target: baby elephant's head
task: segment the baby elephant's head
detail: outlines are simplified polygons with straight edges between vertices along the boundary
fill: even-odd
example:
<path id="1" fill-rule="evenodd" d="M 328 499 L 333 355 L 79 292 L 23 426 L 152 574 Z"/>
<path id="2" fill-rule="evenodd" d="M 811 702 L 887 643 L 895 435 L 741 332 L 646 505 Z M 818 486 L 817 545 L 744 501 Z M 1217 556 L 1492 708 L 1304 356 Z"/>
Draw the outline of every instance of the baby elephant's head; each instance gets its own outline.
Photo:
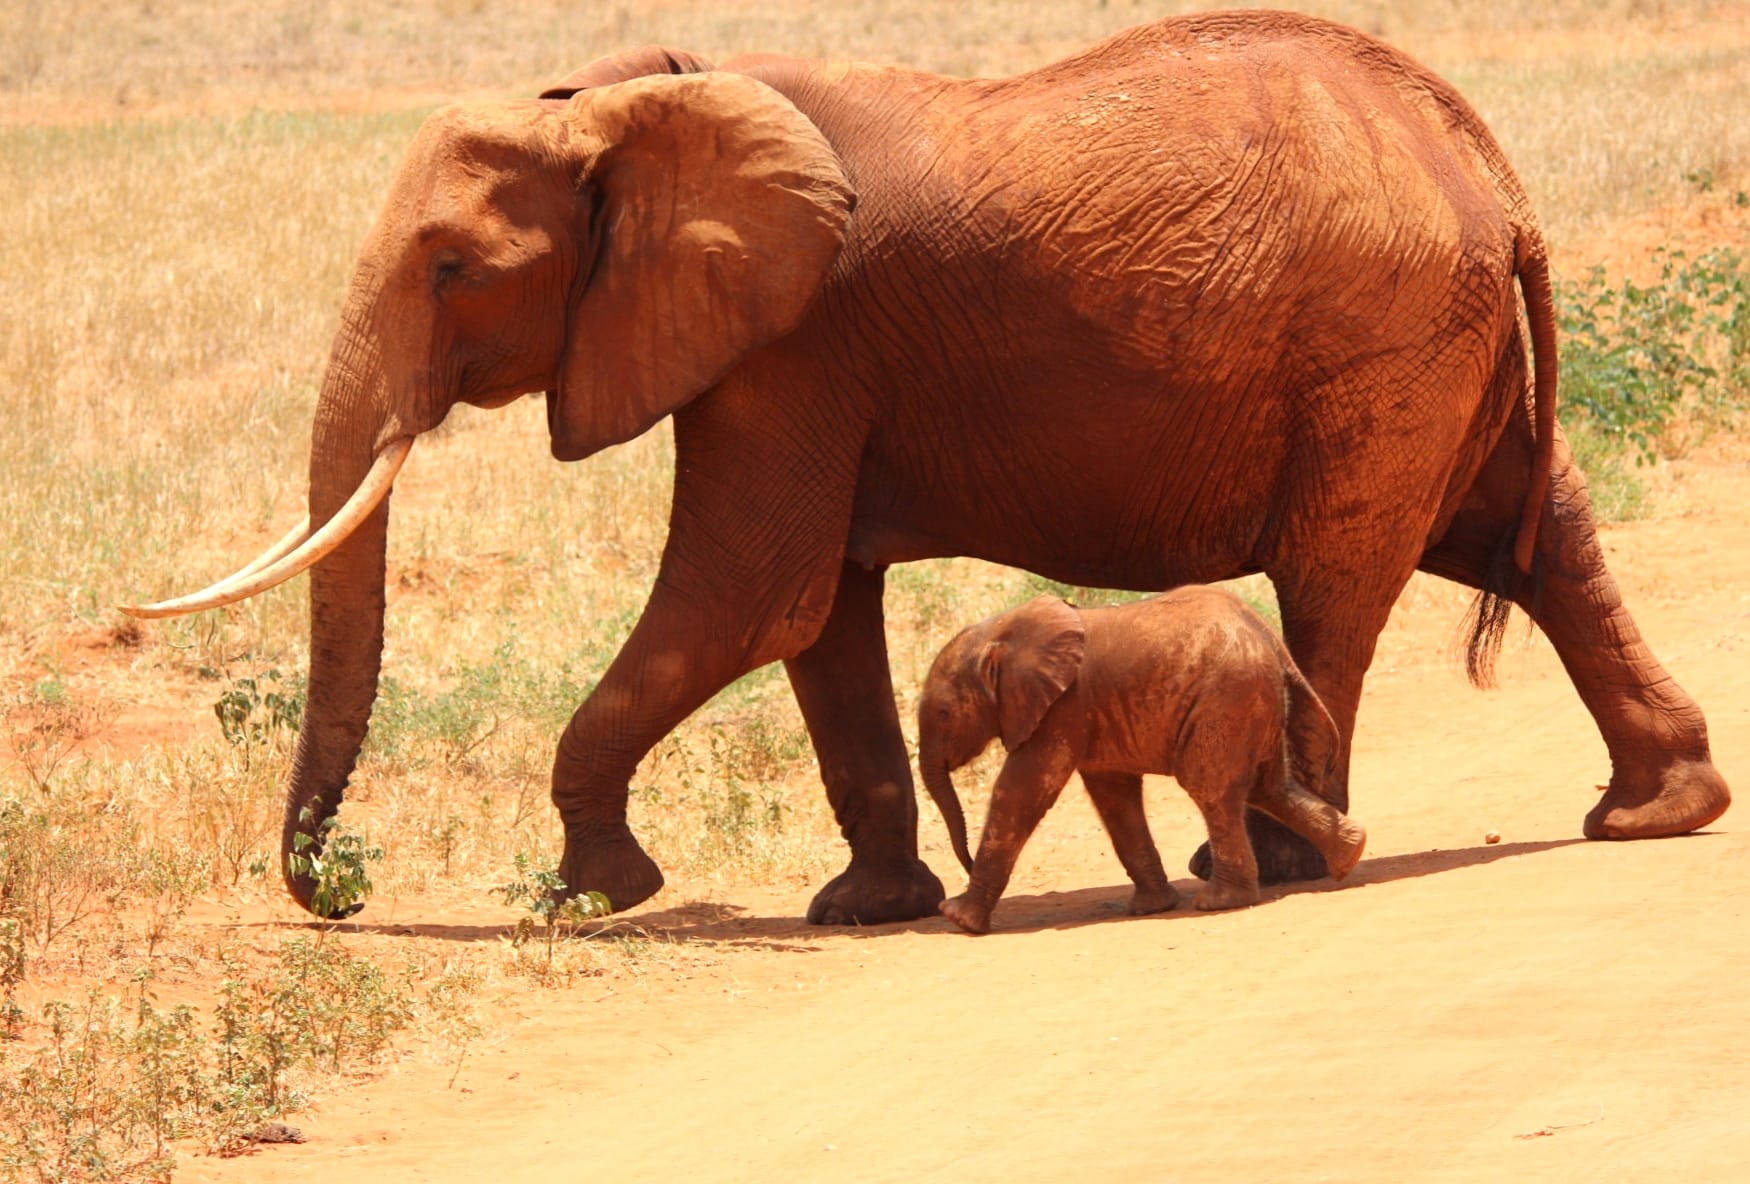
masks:
<path id="1" fill-rule="evenodd" d="M 1060 598 L 1042 595 L 1024 605 L 967 628 L 948 643 L 934 661 L 919 701 L 919 763 L 924 785 L 943 814 L 961 862 L 970 872 L 972 862 L 966 841 L 964 817 L 950 774 L 976 758 L 998 737 L 1011 750 L 1025 742 L 1038 727 L 1045 714 L 1075 680 L 1083 658 L 1085 635 L 1079 612 Z"/>

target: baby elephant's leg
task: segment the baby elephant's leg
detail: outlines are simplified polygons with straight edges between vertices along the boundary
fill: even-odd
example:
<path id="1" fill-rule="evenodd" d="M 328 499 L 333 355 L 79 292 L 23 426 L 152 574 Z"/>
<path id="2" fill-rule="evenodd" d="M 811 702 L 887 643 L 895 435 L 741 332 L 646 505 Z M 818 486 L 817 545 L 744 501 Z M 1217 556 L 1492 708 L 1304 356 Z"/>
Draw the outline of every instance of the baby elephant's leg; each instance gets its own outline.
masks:
<path id="1" fill-rule="evenodd" d="M 1074 767 L 1074 756 L 1055 737 L 1039 735 L 1011 751 L 993 787 L 984 829 L 966 891 L 941 903 L 940 912 L 970 934 L 988 932 L 991 912 L 1006 887 L 1021 850 L 1047 810 L 1055 802 Z"/>
<path id="2" fill-rule="evenodd" d="M 1366 841 L 1365 829 L 1326 801 L 1280 775 L 1260 776 L 1251 804 L 1311 842 L 1324 858 L 1331 878 L 1340 880 L 1347 876 L 1360 860 Z"/>
<path id="3" fill-rule="evenodd" d="M 1130 915 L 1144 915 L 1172 910 L 1178 903 L 1178 893 L 1170 884 L 1148 827 L 1142 802 L 1142 777 L 1133 774 L 1084 772 L 1081 777 L 1122 864 L 1135 886 L 1129 906 Z"/>
<path id="4" fill-rule="evenodd" d="M 1213 867 L 1208 881 L 1193 899 L 1198 910 L 1217 910 L 1250 906 L 1260 899 L 1258 867 L 1245 822 L 1246 806 L 1258 770 L 1248 769 L 1242 773 L 1206 780 L 1181 771 L 1180 782 L 1199 807 L 1207 826 Z"/>

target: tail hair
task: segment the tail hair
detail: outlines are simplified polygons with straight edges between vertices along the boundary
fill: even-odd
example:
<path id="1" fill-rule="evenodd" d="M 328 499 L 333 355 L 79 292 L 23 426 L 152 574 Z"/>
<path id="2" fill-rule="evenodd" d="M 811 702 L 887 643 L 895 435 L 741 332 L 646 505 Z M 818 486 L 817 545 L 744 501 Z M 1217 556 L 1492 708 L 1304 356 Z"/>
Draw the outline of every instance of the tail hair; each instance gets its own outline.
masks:
<path id="1" fill-rule="evenodd" d="M 1507 532 L 1496 547 L 1478 592 L 1465 617 L 1464 665 L 1468 680 L 1478 689 L 1491 689 L 1496 686 L 1496 663 L 1508 630 L 1515 601 L 1511 595 L 1512 585 L 1525 579 L 1519 572 L 1515 554 L 1515 532 Z M 1540 558 L 1534 558 L 1529 580 L 1531 588 L 1530 602 L 1534 616 L 1541 594 L 1544 567 Z"/>

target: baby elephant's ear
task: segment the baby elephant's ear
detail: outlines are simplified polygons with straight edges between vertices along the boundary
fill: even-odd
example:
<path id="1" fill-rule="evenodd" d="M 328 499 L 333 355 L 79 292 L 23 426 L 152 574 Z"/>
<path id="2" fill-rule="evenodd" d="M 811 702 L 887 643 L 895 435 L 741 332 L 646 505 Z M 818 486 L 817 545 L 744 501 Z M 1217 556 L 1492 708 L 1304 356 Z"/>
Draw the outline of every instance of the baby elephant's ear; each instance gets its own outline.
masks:
<path id="1" fill-rule="evenodd" d="M 1015 610 L 1002 640 L 996 699 L 1004 747 L 1012 751 L 1033 734 L 1049 709 L 1075 680 L 1084 655 L 1085 633 L 1079 612 L 1061 599 L 1045 594 Z"/>

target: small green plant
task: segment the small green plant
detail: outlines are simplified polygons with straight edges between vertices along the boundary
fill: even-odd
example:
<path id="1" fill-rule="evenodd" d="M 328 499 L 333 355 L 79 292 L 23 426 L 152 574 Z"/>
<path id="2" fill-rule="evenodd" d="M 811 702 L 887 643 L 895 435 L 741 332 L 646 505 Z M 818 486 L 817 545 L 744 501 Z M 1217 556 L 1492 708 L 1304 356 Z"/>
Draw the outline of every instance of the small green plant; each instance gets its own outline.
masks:
<path id="1" fill-rule="evenodd" d="M 303 1052 L 315 1063 L 337 1074 L 350 1062 L 373 1062 L 387 1047 L 392 1035 L 407 1024 L 411 1013 L 411 999 L 395 987 L 372 959 L 352 956 L 340 946 L 292 938 L 283 945 L 273 988 L 285 1015 L 297 1029 Z"/>
<path id="2" fill-rule="evenodd" d="M 0 915 L 14 919 L 40 954 L 64 934 L 111 907 L 142 885 L 144 852 L 140 839 L 138 819 L 122 801 L 92 797 L 89 786 L 77 782 L 20 800 L 0 796 Z"/>
<path id="3" fill-rule="evenodd" d="M 430 837 L 432 845 L 442 862 L 444 874 L 447 878 L 452 872 L 452 864 L 465 828 L 464 820 L 454 813 L 447 815 L 441 826 L 437 827 Z"/>
<path id="4" fill-rule="evenodd" d="M 59 767 L 92 737 L 108 725 L 113 712 L 102 706 L 72 700 L 58 675 L 38 682 L 30 691 L 12 692 L 0 706 L 0 730 L 4 730 L 16 764 L 40 794 L 48 794 Z"/>
<path id="5" fill-rule="evenodd" d="M 144 906 L 143 933 L 147 944 L 146 955 L 149 962 L 198 894 L 206 880 L 205 870 L 199 858 L 188 852 L 150 848 L 142 852 L 139 879 Z"/>
<path id="6" fill-rule="evenodd" d="M 283 752 L 265 760 L 257 745 L 203 742 L 161 755 L 161 781 L 179 807 L 183 847 L 205 853 L 208 872 L 214 883 L 238 884 L 246 872 L 261 877 L 277 865 L 277 853 L 268 855 L 280 819 L 279 784 L 283 774 Z"/>
<path id="7" fill-rule="evenodd" d="M 563 932 L 570 935 L 580 923 L 608 915 L 612 910 L 610 900 L 600 891 L 585 891 L 564 900 L 559 899 L 568 887 L 556 871 L 536 866 L 525 852 L 518 852 L 514 858 L 516 879 L 491 890 L 508 905 L 525 904 L 530 915 L 521 918 L 512 944 L 520 948 L 533 938 L 536 918 L 544 929 L 545 951 L 545 972 L 551 972 L 555 939 Z"/>
<path id="8" fill-rule="evenodd" d="M 17 919 L 0 914 L 0 1038 L 16 1039 L 25 1016 L 16 999 L 16 988 L 24 981 L 26 970 L 26 954 L 22 927 Z"/>
<path id="9" fill-rule="evenodd" d="M 141 1128 L 151 1133 L 149 1164 L 163 1164 L 166 1179 L 174 1159 L 169 1143 L 191 1131 L 210 1111 L 212 1080 L 207 1071 L 208 1041 L 197 1025 L 197 1017 L 187 1005 L 178 1005 L 167 1012 L 158 1010 L 146 992 L 151 976 L 149 970 L 138 976 L 140 994 L 132 1029 L 128 1032 L 121 1051 L 133 1068 L 134 1078 L 128 1101 Z"/>
<path id="10" fill-rule="evenodd" d="M 281 673 L 276 669 L 270 669 L 254 676 L 235 679 L 212 705 L 224 739 L 234 746 L 245 747 L 261 745 L 280 735 L 297 733 L 301 725 L 305 703 L 305 690 L 302 684 L 281 688 Z"/>
<path id="11" fill-rule="evenodd" d="M 353 1064 L 374 1062 L 412 1017 L 413 1001 L 373 961 L 350 954 L 341 943 L 294 937 L 281 944 L 275 968 L 268 974 L 252 973 L 232 964 L 220 986 L 220 1002 L 215 1011 L 214 1074 L 225 1120 L 215 1141 L 222 1144 L 261 1119 L 301 1107 L 303 1098 L 286 1084 L 289 1073 L 302 1065 L 340 1074 Z"/>
<path id="12" fill-rule="evenodd" d="M 471 964 L 448 969 L 430 981 L 420 1005 L 420 1027 L 440 1049 L 453 1053 L 455 1061 L 447 1086 L 453 1088 L 471 1044 L 482 1036 L 483 1030 L 475 1003 L 485 979 L 480 970 Z"/>
<path id="13" fill-rule="evenodd" d="M 288 866 L 293 875 L 308 878 L 315 883 L 310 906 L 318 917 L 337 919 L 356 911 L 373 891 L 368 866 L 382 861 L 384 853 L 381 848 L 368 846 L 363 838 L 340 829 L 338 816 L 330 816 L 321 825 L 322 838 L 317 852 L 318 841 L 303 830 L 293 837 L 294 850 L 287 855 Z M 307 806 L 300 814 L 300 821 L 307 828 L 313 816 Z"/>
<path id="14" fill-rule="evenodd" d="M 298 1057 L 299 1050 L 293 1027 L 284 1013 L 284 999 L 270 981 L 248 975 L 231 965 L 219 986 L 219 1005 L 215 1008 L 217 1072 L 225 1112 L 239 1116 L 239 1125 L 293 1109 L 300 1102 L 284 1085 L 285 1074 Z"/>

